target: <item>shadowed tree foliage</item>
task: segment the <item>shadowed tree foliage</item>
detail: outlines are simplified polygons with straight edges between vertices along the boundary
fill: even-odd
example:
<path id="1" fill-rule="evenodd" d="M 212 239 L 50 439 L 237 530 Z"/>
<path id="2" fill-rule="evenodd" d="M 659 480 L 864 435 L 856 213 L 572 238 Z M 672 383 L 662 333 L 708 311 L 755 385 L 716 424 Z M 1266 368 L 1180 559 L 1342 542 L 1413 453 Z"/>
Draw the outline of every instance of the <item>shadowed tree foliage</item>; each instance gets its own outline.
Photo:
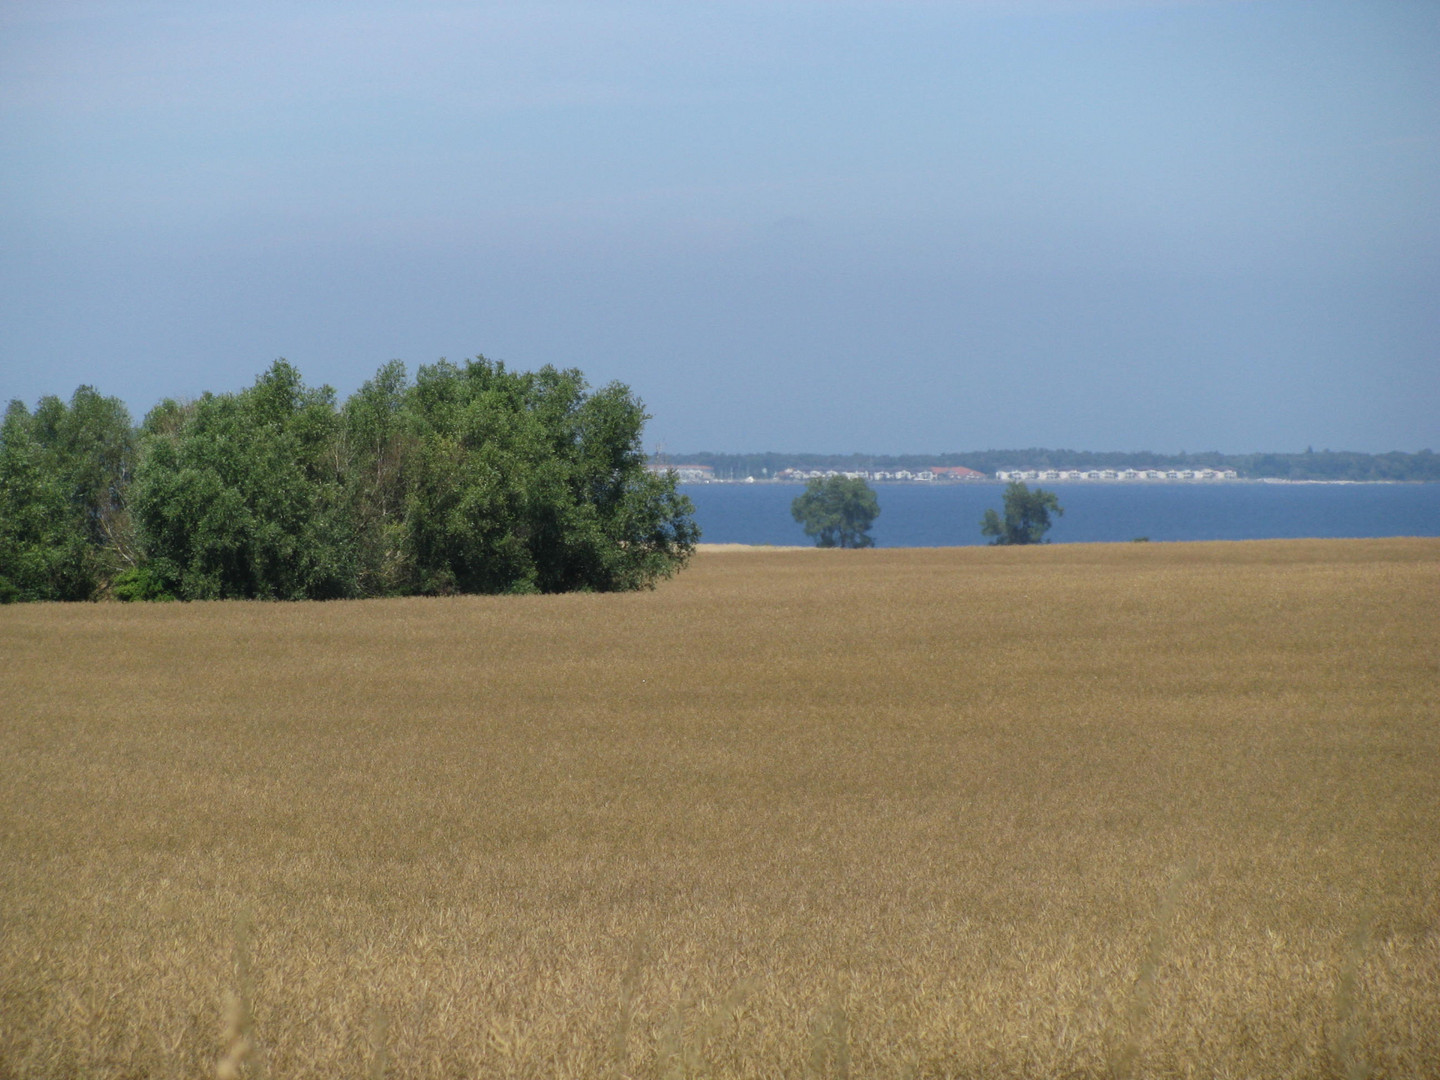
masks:
<path id="1" fill-rule="evenodd" d="M 409 385 L 402 364 L 387 365 L 347 403 L 344 420 L 352 471 L 363 581 L 373 591 L 554 592 L 587 589 L 606 591 L 647 587 L 683 566 L 699 536 L 689 500 L 677 492 L 674 477 L 650 474 L 641 449 L 644 409 L 625 386 L 615 382 L 591 393 L 580 371 L 549 368 L 523 374 L 481 357 L 458 366 L 445 361 L 422 367 Z"/>
<path id="2" fill-rule="evenodd" d="M 0 600 L 81 600 L 95 596 L 123 568 L 135 565 L 136 553 L 125 497 L 136 455 L 136 439 L 127 410 L 118 399 L 102 397 L 90 386 L 81 386 L 67 404 L 53 396 L 40 399 L 32 415 L 21 402 L 11 401 L 0 429 Z"/>
<path id="3" fill-rule="evenodd" d="M 875 493 L 863 479 L 834 476 L 809 480 L 805 491 L 792 502 L 792 515 L 797 522 L 802 524 L 807 535 L 815 538 L 817 547 L 865 548 L 873 546 L 873 540 L 867 533 L 880 511 Z"/>
<path id="4" fill-rule="evenodd" d="M 1055 493 L 1036 488 L 1032 493 L 1023 482 L 1011 482 L 1006 488 L 1004 494 L 1004 520 L 993 509 L 987 510 L 982 521 L 982 535 L 994 537 L 991 545 L 1021 545 L 1049 542 L 1043 538 L 1051 526 L 1050 514 L 1064 515 Z"/>

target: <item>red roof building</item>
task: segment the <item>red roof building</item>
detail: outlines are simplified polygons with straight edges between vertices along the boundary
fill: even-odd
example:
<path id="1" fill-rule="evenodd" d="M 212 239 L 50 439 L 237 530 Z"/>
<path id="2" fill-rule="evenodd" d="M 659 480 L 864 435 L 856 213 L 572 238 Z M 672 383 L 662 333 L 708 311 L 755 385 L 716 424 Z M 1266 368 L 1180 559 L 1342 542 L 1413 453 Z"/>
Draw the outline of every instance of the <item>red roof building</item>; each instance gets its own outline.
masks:
<path id="1" fill-rule="evenodd" d="M 933 466 L 930 471 L 939 479 L 970 480 L 988 479 L 987 474 L 966 467 L 958 466 Z"/>

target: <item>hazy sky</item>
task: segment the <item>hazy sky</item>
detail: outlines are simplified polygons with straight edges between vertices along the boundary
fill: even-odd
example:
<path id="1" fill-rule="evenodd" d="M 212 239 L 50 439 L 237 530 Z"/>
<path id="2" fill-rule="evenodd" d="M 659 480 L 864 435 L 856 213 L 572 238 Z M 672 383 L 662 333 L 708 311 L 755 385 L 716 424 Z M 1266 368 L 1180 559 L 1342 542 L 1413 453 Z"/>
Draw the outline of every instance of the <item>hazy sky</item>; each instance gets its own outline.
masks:
<path id="1" fill-rule="evenodd" d="M 242 388 L 279 356 L 346 395 L 393 357 L 411 365 L 483 354 L 526 370 L 548 363 L 628 383 L 652 411 L 647 448 L 915 452 L 1033 446 L 1158 450 L 1440 449 L 1440 3 L 1372 0 L 1082 0 L 453 3 L 7 0 L 0 8 L 0 400 L 69 394 L 82 382 L 125 399 L 138 418 L 161 398 Z"/>

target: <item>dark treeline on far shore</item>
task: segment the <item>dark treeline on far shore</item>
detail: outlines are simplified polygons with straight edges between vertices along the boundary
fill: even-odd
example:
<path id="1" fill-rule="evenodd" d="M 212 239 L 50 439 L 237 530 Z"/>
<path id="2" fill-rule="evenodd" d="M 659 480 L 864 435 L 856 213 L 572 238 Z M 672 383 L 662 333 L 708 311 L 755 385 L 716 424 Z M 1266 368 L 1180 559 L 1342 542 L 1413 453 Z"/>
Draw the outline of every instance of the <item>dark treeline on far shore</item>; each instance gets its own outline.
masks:
<path id="1" fill-rule="evenodd" d="M 421 594 L 630 590 L 651 585 L 683 565 L 698 537 L 689 500 L 676 491 L 674 476 L 647 471 L 641 436 L 646 413 L 628 388 L 616 382 L 592 391 L 578 370 L 518 372 L 482 358 L 421 366 L 412 382 L 400 361 L 391 362 L 342 404 L 330 387 L 307 388 L 294 366 L 279 360 L 248 389 L 184 402 L 164 400 L 136 427 L 121 401 L 83 385 L 67 403 L 51 395 L 31 408 L 12 400 L 0 425 L 0 601 L 96 599 L 314 599 Z"/>
<path id="2" fill-rule="evenodd" d="M 1288 453 L 1225 454 L 1218 452 L 1163 454 L 1148 452 L 1103 452 L 1036 448 L 1017 450 L 995 450 L 933 454 L 877 455 L 859 454 L 837 455 L 771 452 L 748 454 L 696 453 L 663 455 L 664 462 L 679 465 L 709 465 L 718 479 L 768 478 L 787 468 L 810 469 L 914 471 L 934 466 L 964 466 L 993 476 L 997 470 L 1050 469 L 1232 469 L 1245 479 L 1279 479 L 1295 481 L 1440 481 L 1440 456 L 1428 449 L 1416 453 L 1394 452 L 1379 454 L 1329 450 Z"/>

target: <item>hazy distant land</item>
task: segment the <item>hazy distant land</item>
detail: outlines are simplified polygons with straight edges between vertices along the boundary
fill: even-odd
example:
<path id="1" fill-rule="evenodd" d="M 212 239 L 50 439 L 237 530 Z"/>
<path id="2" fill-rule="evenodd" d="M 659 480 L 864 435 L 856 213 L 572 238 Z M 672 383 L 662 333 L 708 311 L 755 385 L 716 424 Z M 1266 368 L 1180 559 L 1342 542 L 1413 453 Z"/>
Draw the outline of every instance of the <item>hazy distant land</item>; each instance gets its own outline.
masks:
<path id="1" fill-rule="evenodd" d="M 1237 478 L 1300 481 L 1440 481 L 1440 457 L 1428 448 L 1415 453 L 1395 451 L 1381 454 L 1328 450 L 1281 453 L 1226 454 L 1218 452 L 1163 454 L 1149 452 L 1097 451 L 1033 448 L 905 455 L 784 453 L 771 451 L 745 454 L 701 452 L 685 454 L 657 452 L 652 461 L 680 466 L 709 466 L 716 480 L 771 479 L 786 469 L 876 472 L 920 471 L 937 467 L 973 469 L 993 479 L 998 471 L 1023 470 L 1233 470 Z"/>

